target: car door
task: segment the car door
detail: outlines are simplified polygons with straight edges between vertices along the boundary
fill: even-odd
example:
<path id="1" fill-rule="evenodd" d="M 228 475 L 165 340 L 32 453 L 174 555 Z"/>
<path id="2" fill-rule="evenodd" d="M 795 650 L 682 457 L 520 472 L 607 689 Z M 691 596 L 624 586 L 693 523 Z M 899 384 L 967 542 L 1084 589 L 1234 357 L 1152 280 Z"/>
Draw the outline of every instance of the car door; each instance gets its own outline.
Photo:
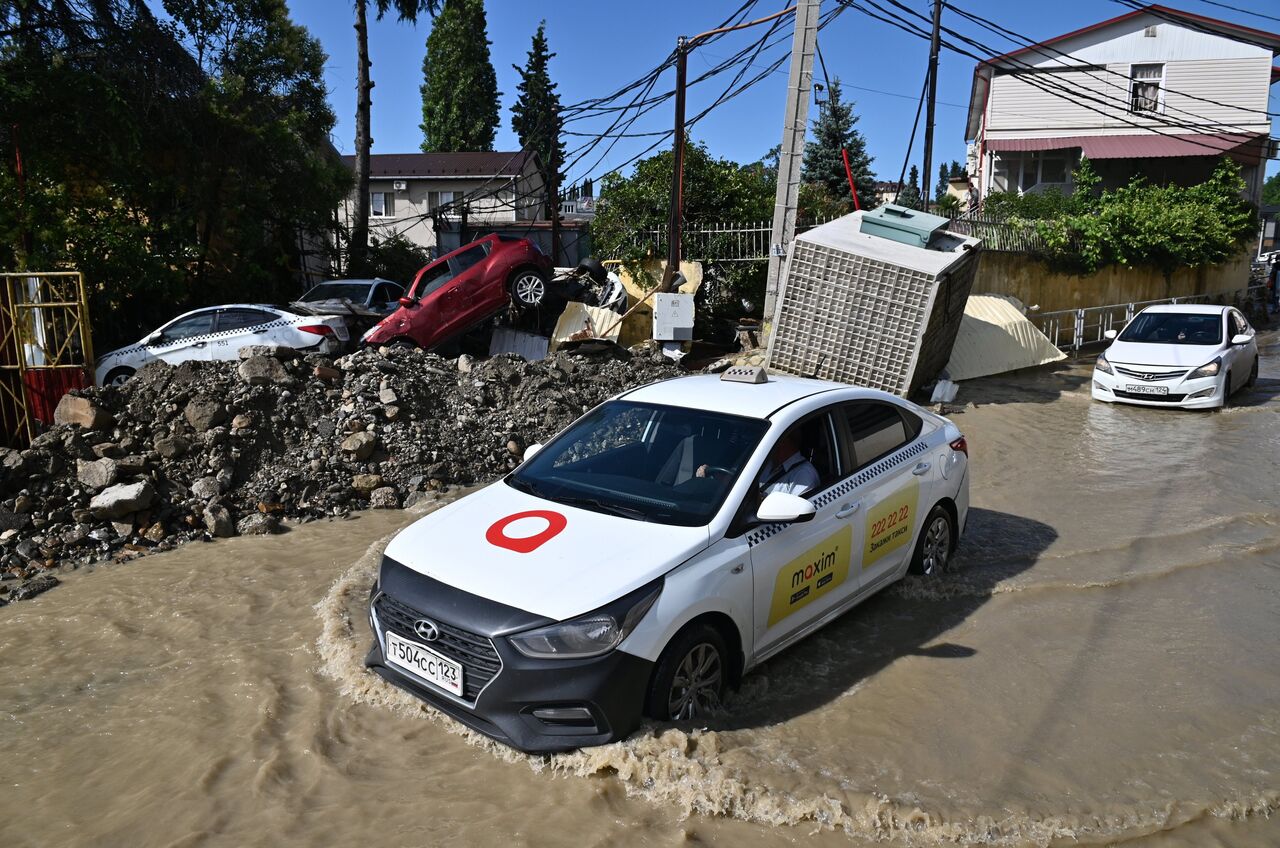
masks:
<path id="1" fill-rule="evenodd" d="M 448 259 L 452 278 L 443 290 L 442 312 L 447 335 L 452 336 L 463 331 L 497 311 L 501 306 L 481 284 L 489 247 L 488 242 L 475 245 L 452 256 Z"/>
<path id="2" fill-rule="evenodd" d="M 148 353 L 155 358 L 173 364 L 193 360 L 207 360 L 211 358 L 210 342 L 213 336 L 216 314 L 216 309 L 205 309 L 183 316 L 163 327 L 145 343 Z"/>
<path id="3" fill-rule="evenodd" d="M 279 316 L 264 310 L 237 307 L 218 310 L 215 337 L 211 343 L 212 359 L 223 360 L 236 359 L 242 347 L 259 344 L 289 344 L 277 337 L 270 325 L 279 320 Z"/>
<path id="4" fill-rule="evenodd" d="M 862 535 L 858 581 L 859 591 L 872 592 L 899 576 L 906 567 L 913 552 L 913 542 L 922 515 L 933 503 L 935 475 L 939 472 L 920 435 L 924 425 L 919 416 L 889 401 L 858 400 L 844 403 L 836 416 L 837 430 L 853 488 L 847 497 L 856 499 L 861 508 L 858 521 Z"/>
<path id="5" fill-rule="evenodd" d="M 1226 313 L 1224 365 L 1230 370 L 1232 378 L 1231 392 L 1238 389 L 1247 382 L 1256 357 L 1256 344 L 1253 340 L 1243 345 L 1232 344 L 1232 339 L 1239 335 L 1252 335 L 1252 331 L 1242 314 L 1233 309 L 1228 309 Z"/>
<path id="6" fill-rule="evenodd" d="M 861 543 L 861 525 L 856 520 L 859 506 L 836 493 L 839 463 L 837 443 L 830 415 L 824 410 L 803 420 L 786 431 L 800 433 L 801 452 L 816 466 L 820 482 L 814 491 L 802 493 L 818 509 L 813 520 L 788 524 L 767 524 L 753 527 L 744 534 L 750 551 L 754 587 L 753 654 L 757 659 L 779 649 L 800 634 L 805 627 L 839 605 L 857 589 L 857 560 Z M 754 516 L 764 495 L 760 487 L 768 482 L 768 471 L 763 469 L 751 496 L 739 512 L 740 517 Z M 770 441 L 771 448 L 785 436 Z"/>

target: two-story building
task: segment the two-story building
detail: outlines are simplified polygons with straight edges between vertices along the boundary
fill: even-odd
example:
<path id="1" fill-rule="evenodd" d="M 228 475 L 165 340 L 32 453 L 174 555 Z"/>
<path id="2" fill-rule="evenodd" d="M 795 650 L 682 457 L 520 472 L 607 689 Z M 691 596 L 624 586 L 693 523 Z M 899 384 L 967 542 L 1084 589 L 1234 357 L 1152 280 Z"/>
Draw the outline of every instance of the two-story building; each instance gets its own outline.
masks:
<path id="1" fill-rule="evenodd" d="M 980 63 L 975 69 L 966 130 L 969 147 L 970 197 L 974 202 L 994 191 L 1035 192 L 1054 186 L 1070 192 L 1070 174 L 1082 155 L 1087 156 L 1107 187 L 1117 187 L 1141 173 L 1154 181 L 1189 185 L 1205 180 L 1221 155 L 1240 162 L 1249 200 L 1259 205 L 1266 158 L 1276 156 L 1267 104 L 1271 85 L 1280 77 L 1274 58 L 1280 53 L 1280 36 L 1237 24 L 1156 5 L 1150 6 Z"/>
<path id="2" fill-rule="evenodd" d="M 490 230 L 539 219 L 544 213 L 545 191 L 539 172 L 536 154 L 525 152 L 460 152 L 446 153 L 371 154 L 370 159 L 370 239 L 380 241 L 397 234 L 422 247 L 435 250 L 442 234 L 437 232 L 437 223 L 453 235 L 446 243 L 457 240 L 465 211 L 467 231 L 481 235 Z M 339 219 L 349 230 L 355 199 L 349 197 L 339 209 Z M 348 166 L 354 169 L 355 156 L 343 156 Z"/>

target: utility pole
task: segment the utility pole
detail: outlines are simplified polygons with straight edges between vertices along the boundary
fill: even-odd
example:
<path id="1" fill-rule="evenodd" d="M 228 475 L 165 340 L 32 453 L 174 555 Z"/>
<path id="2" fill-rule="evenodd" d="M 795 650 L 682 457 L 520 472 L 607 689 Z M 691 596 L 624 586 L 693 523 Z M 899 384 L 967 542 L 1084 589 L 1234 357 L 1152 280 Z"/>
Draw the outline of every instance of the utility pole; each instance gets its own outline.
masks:
<path id="1" fill-rule="evenodd" d="M 795 232 L 803 147 L 807 126 L 819 12 L 819 0 L 797 0 L 795 11 L 796 16 L 779 163 L 774 215 L 771 233 L 769 263 L 764 307 L 765 335 L 770 332 L 781 279 L 783 258 Z"/>
<path id="2" fill-rule="evenodd" d="M 943 0 L 934 0 L 933 7 L 932 32 L 928 71 L 928 89 L 926 131 L 924 141 L 924 154 L 923 171 L 921 177 L 921 191 L 922 209 L 928 211 L 931 194 L 930 183 L 933 178 L 931 171 L 937 85 L 937 70 L 939 54 L 941 19 Z"/>
<path id="3" fill-rule="evenodd" d="M 683 208 L 682 200 L 683 186 L 683 168 L 685 137 L 685 110 L 688 42 L 684 36 L 680 36 L 677 41 L 676 54 L 675 113 L 673 144 L 673 173 L 669 214 L 667 263 L 659 288 L 660 292 L 669 292 L 680 265 L 681 255 L 681 231 Z"/>

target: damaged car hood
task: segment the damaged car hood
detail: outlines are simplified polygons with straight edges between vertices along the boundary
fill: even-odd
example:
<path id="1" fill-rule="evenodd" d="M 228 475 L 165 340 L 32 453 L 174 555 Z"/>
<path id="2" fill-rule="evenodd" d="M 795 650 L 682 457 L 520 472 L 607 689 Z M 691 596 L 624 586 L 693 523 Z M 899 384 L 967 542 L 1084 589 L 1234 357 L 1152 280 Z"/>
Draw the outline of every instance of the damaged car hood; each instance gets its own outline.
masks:
<path id="1" fill-rule="evenodd" d="M 653 580 L 705 548 L 710 541 L 707 527 L 685 527 L 645 522 L 556 503 L 523 493 L 499 482 L 427 515 L 395 536 L 384 554 L 413 570 L 471 594 L 555 620 L 564 620 L 593 610 Z"/>

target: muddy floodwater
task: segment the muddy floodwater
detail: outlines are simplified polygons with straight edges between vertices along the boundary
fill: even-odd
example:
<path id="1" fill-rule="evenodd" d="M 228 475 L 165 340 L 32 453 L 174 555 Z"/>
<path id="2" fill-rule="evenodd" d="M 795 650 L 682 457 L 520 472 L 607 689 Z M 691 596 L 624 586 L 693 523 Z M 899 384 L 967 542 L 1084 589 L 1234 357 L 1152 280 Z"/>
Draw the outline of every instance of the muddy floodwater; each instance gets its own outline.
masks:
<path id="1" fill-rule="evenodd" d="M 363 606 L 382 540 L 415 516 L 390 511 L 300 527 L 282 536 L 218 541 L 72 576 L 50 593 L 0 610 L 0 845 L 533 845 L 951 845 L 1274 846 L 1280 837 L 1280 350 L 1269 336 L 1258 388 L 1222 414 L 1114 407 L 1088 400 L 1088 368 L 1070 367 L 965 384 L 956 421 L 970 440 L 973 508 L 957 571 L 940 582 L 901 583 L 748 676 L 727 717 L 709 727 L 648 727 L 621 744 L 550 758 L 527 758 L 477 737 L 362 671 L 369 637 Z"/>

